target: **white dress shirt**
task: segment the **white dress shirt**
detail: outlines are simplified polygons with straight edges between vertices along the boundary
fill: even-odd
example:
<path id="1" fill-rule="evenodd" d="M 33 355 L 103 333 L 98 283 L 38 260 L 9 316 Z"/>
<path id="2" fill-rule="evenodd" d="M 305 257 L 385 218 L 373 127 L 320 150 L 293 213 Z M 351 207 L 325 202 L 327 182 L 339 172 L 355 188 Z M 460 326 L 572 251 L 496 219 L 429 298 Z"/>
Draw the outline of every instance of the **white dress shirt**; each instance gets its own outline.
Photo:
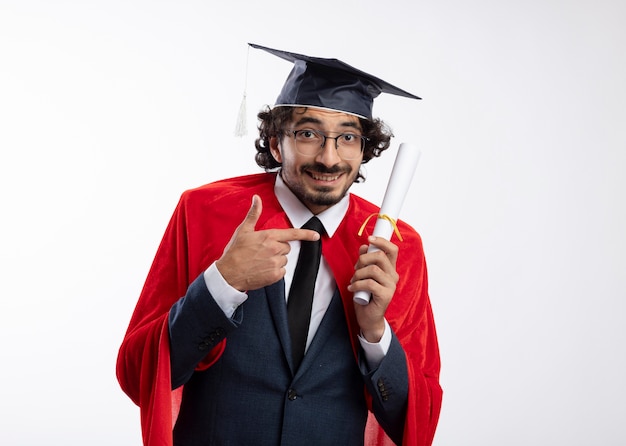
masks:
<path id="1" fill-rule="evenodd" d="M 309 346 L 322 320 L 336 289 L 336 284 L 330 268 L 322 255 L 315 286 L 315 290 L 306 348 Z M 204 278 L 209 291 L 220 307 L 228 317 L 232 316 L 237 307 L 247 299 L 247 294 L 239 291 L 230 286 L 221 275 L 214 263 L 204 272 Z M 304 206 L 285 184 L 280 175 L 276 175 L 275 194 L 291 223 L 293 227 L 298 228 L 304 225 L 313 215 L 309 209 Z M 370 343 L 361 336 L 358 337 L 370 369 L 376 368 L 387 352 L 391 342 L 390 327 L 385 319 L 385 329 L 382 339 L 377 343 Z M 336 204 L 316 216 L 322 223 L 327 235 L 332 237 L 345 215 L 349 205 L 349 197 L 346 195 Z M 300 241 L 290 241 L 291 250 L 287 255 L 286 273 L 284 278 L 285 284 L 285 296 L 287 300 L 300 248 Z"/>

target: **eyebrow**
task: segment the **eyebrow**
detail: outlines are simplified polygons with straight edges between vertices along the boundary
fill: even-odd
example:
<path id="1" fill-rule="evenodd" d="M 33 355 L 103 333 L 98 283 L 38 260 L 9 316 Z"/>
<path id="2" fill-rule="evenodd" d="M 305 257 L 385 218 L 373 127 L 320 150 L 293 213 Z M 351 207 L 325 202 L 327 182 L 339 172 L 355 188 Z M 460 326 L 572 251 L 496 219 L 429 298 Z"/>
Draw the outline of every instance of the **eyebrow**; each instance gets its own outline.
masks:
<path id="1" fill-rule="evenodd" d="M 298 126 L 309 123 L 313 124 L 322 125 L 323 123 L 321 120 L 313 117 L 305 116 L 300 119 L 294 123 L 294 126 Z M 345 121 L 339 124 L 339 126 L 342 127 L 352 128 L 356 129 L 360 131 L 362 130 L 358 122 L 350 121 Z"/>

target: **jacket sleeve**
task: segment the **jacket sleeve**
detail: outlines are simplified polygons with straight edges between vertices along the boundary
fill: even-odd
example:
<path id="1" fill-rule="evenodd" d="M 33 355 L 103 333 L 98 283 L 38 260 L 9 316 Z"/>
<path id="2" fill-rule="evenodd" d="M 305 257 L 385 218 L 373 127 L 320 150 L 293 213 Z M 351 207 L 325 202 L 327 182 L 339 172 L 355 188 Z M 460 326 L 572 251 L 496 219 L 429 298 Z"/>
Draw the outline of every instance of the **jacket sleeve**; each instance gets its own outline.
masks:
<path id="1" fill-rule="evenodd" d="M 169 313 L 170 360 L 172 373 L 172 388 L 174 389 L 184 384 L 197 368 L 207 368 L 201 363 L 210 351 L 226 339 L 228 333 L 237 328 L 242 318 L 242 311 L 239 307 L 235 312 L 232 319 L 227 317 L 208 291 L 204 278 L 201 274 L 189 287 L 185 296 L 178 300 L 172 307 Z"/>
<path id="2" fill-rule="evenodd" d="M 368 370 L 366 361 L 360 356 L 359 365 L 364 376 L 366 388 L 372 399 L 372 411 L 376 418 L 377 422 L 395 444 L 402 444 L 402 440 L 405 422 L 408 394 L 408 373 L 405 354 L 396 336 L 392 332 L 392 338 L 389 350 L 377 368 L 373 370 Z"/>

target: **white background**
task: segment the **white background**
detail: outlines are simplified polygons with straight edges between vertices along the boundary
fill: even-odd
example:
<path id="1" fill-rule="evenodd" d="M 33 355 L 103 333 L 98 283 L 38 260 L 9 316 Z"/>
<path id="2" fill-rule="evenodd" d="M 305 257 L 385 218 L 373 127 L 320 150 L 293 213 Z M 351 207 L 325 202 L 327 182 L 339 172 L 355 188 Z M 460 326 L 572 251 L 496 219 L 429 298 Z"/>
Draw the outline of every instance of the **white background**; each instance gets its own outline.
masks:
<path id="1" fill-rule="evenodd" d="M 257 2 L 165 1 L 66 1 L 0 0 L 0 317 L 0 443 L 4 445 L 140 445 L 138 410 L 117 386 L 114 369 L 117 350 L 164 229 L 182 190 L 224 177 L 261 171 L 253 162 L 256 111 L 274 100 L 291 64 L 251 49 L 248 61 L 248 137 L 235 138 L 233 131 L 246 80 L 247 42 L 323 57 L 336 57 L 423 97 L 422 102 L 381 95 L 373 111 L 395 129 L 394 149 L 367 165 L 368 181 L 352 190 L 380 204 L 399 142 L 419 144 L 423 155 L 401 215 L 422 233 L 429 265 L 430 292 L 439 332 L 445 396 L 435 445 L 626 445 L 626 236 L 626 5 L 619 0 L 494 0 Z"/>

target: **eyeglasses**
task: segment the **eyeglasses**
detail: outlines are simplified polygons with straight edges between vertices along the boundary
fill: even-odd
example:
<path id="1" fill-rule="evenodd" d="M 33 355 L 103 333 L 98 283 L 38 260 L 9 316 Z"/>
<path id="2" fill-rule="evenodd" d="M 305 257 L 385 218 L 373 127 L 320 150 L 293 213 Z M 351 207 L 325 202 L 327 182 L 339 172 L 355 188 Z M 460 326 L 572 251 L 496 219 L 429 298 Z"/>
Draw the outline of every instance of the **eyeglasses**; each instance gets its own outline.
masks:
<path id="1" fill-rule="evenodd" d="M 333 139 L 335 142 L 335 147 L 339 156 L 343 159 L 349 160 L 358 158 L 364 149 L 365 143 L 369 138 L 353 133 L 342 133 L 334 137 L 329 136 L 318 130 L 306 129 L 295 130 L 289 129 L 287 130 L 294 138 L 296 151 L 302 155 L 309 156 L 315 156 L 320 153 L 325 146 L 327 139 Z"/>

